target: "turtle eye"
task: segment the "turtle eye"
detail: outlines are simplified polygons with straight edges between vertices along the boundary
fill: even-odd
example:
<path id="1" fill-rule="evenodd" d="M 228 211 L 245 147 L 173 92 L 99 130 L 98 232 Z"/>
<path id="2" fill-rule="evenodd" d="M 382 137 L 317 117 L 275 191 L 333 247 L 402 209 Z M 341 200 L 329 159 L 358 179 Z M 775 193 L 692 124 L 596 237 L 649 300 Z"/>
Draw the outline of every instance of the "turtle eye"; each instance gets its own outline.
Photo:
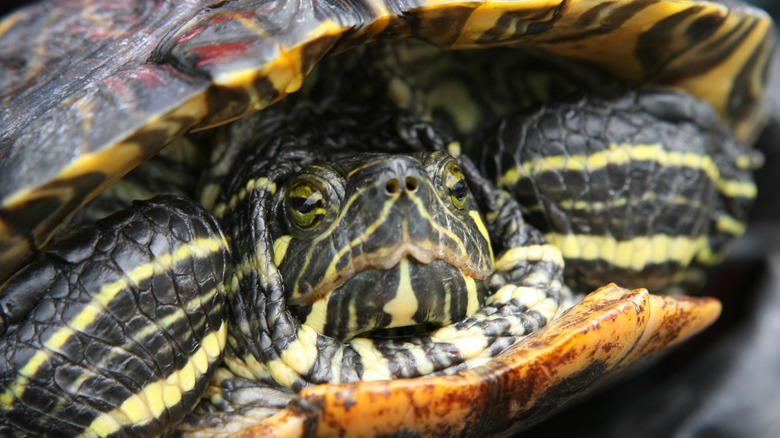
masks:
<path id="1" fill-rule="evenodd" d="M 299 181 L 290 188 L 287 198 L 287 208 L 290 219 L 295 225 L 305 230 L 310 230 L 316 227 L 320 224 L 327 213 L 327 200 L 322 190 L 308 181 Z"/>
<path id="2" fill-rule="evenodd" d="M 444 180 L 449 196 L 453 204 L 457 209 L 461 210 L 465 208 L 469 192 L 465 177 L 457 166 L 453 165 L 448 168 Z"/>

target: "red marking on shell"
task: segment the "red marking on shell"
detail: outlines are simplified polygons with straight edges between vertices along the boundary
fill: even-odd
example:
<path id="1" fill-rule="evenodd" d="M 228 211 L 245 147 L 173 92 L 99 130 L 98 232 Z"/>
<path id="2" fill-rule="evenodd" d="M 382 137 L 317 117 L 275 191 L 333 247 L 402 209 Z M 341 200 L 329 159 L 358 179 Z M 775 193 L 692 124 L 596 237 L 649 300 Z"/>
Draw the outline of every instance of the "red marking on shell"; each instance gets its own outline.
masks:
<path id="1" fill-rule="evenodd" d="M 182 36 L 177 40 L 177 43 L 182 43 L 190 40 L 201 34 L 206 28 L 206 26 L 202 25 L 200 25 L 195 27 L 188 32 Z"/>
<path id="2" fill-rule="evenodd" d="M 0 69 L 7 70 L 18 70 L 19 66 L 15 65 L 7 60 L 3 59 L 0 59 Z"/>
<path id="3" fill-rule="evenodd" d="M 109 77 L 100 81 L 110 88 L 122 95 L 127 95 L 129 91 L 125 86 L 123 78 L 117 77 Z"/>
<path id="4" fill-rule="evenodd" d="M 136 80 L 148 88 L 155 88 L 164 86 L 166 83 L 165 79 L 161 74 L 160 67 L 147 65 L 143 65 L 135 68 L 129 72 L 128 78 Z M 171 69 L 166 66 L 161 66 L 169 70 Z"/>
<path id="5" fill-rule="evenodd" d="M 108 0 L 97 2 L 93 2 L 86 5 L 69 5 L 76 10 L 84 9 L 83 13 L 74 15 L 75 20 L 69 28 L 75 34 L 84 35 L 91 43 L 99 43 L 108 39 L 117 39 L 131 32 L 131 27 L 141 27 L 143 19 L 143 11 L 138 9 L 139 5 L 136 0 Z"/>
<path id="6" fill-rule="evenodd" d="M 201 34 L 210 27 L 235 20 L 240 18 L 249 19 L 254 17 L 257 15 L 252 11 L 242 11 L 231 16 L 223 15 L 214 15 L 207 23 L 199 25 L 190 30 L 177 40 L 178 43 L 182 43 L 190 40 Z"/>
<path id="7" fill-rule="evenodd" d="M 210 26 L 222 23 L 228 22 L 233 20 L 237 17 L 235 16 L 214 15 L 209 21 L 207 25 L 208 26 Z"/>
<path id="8" fill-rule="evenodd" d="M 195 67 L 201 67 L 218 63 L 237 54 L 244 52 L 251 43 L 251 41 L 244 42 L 229 42 L 202 46 L 188 50 L 189 53 L 196 53 L 200 59 L 195 63 Z"/>
<path id="9" fill-rule="evenodd" d="M 93 43 L 98 43 L 105 40 L 109 37 L 110 33 L 108 29 L 104 28 L 95 27 L 95 26 L 82 23 L 78 23 L 71 28 L 74 34 L 80 34 L 84 35 Z"/>
<path id="10" fill-rule="evenodd" d="M 131 88 L 140 84 L 143 88 L 154 89 L 160 89 L 166 86 L 168 82 L 160 69 L 168 70 L 170 72 L 174 72 L 172 68 L 164 66 L 141 65 L 128 70 L 123 71 L 102 80 L 105 85 L 115 90 L 122 95 L 126 96 L 132 94 Z"/>

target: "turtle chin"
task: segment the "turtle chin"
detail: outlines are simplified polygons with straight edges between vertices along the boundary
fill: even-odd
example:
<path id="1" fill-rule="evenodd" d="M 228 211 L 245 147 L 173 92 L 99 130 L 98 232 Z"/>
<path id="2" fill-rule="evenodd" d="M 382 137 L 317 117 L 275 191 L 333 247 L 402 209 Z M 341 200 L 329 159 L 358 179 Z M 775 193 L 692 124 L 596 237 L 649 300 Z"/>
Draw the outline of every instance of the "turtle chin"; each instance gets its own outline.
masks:
<path id="1" fill-rule="evenodd" d="M 299 320 L 325 335 L 343 340 L 359 337 L 406 337 L 428 332 L 433 329 L 459 321 L 474 313 L 483 306 L 487 292 L 487 280 L 480 280 L 469 276 L 460 269 L 442 260 L 434 260 L 429 263 L 423 263 L 411 257 L 402 257 L 396 265 L 386 269 L 369 269 L 358 272 L 340 286 L 313 303 L 305 306 L 290 306 L 293 313 Z"/>

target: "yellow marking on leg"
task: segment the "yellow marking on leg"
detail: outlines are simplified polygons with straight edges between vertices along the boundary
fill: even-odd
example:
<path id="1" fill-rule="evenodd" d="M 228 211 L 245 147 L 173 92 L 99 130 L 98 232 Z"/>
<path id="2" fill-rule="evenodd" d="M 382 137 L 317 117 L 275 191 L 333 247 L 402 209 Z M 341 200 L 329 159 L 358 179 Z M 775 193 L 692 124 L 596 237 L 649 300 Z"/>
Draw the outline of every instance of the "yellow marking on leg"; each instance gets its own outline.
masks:
<path id="1" fill-rule="evenodd" d="M 715 161 L 709 156 L 688 152 L 669 151 L 661 144 L 636 145 L 625 143 L 611 144 L 606 150 L 595 152 L 589 155 L 579 154 L 568 155 L 568 154 L 553 155 L 528 161 L 507 171 L 498 181 L 498 187 L 505 187 L 514 185 L 521 179 L 530 175 L 553 171 L 575 171 L 590 172 L 612 165 L 624 165 L 632 161 L 647 162 L 654 162 L 661 166 L 672 166 L 689 168 L 701 171 L 707 175 L 716 185 L 719 191 L 727 197 L 737 197 L 754 198 L 756 194 L 755 183 L 743 181 L 723 179 Z"/>
<path id="2" fill-rule="evenodd" d="M 757 195 L 757 188 L 755 183 L 747 181 L 731 180 L 718 180 L 716 183 L 718 190 L 723 193 L 726 197 L 731 198 L 741 197 L 743 198 L 754 199 Z"/>
<path id="3" fill-rule="evenodd" d="M 514 291 L 518 287 L 512 284 L 506 284 L 497 290 L 493 295 L 489 296 L 486 300 L 486 305 L 489 305 L 493 304 L 500 305 L 504 304 L 510 300 Z"/>
<path id="4" fill-rule="evenodd" d="M 218 292 L 225 293 L 224 286 L 220 284 L 203 295 L 198 295 L 192 298 L 185 304 L 183 309 L 178 309 L 174 312 L 158 320 L 153 324 L 147 325 L 131 336 L 133 339 L 143 339 L 155 332 L 158 332 L 160 327 L 170 328 L 179 321 L 183 319 L 188 315 L 192 313 L 201 306 L 204 301 L 210 301 Z"/>
<path id="5" fill-rule="evenodd" d="M 754 161 L 750 155 L 745 154 L 738 157 L 735 162 L 738 169 L 744 170 L 752 170 L 759 167 L 754 167 Z"/>
<path id="6" fill-rule="evenodd" d="M 227 203 L 222 202 L 216 205 L 212 210 L 214 215 L 218 218 L 223 217 L 226 212 L 231 210 L 250 193 L 260 190 L 267 190 L 272 195 L 276 193 L 277 188 L 275 182 L 271 181 L 264 177 L 252 179 L 247 182 L 245 186 L 240 189 L 238 193 L 233 194 Z"/>
<path id="7" fill-rule="evenodd" d="M 199 376 L 203 375 L 208 368 L 209 363 L 218 360 L 222 350 L 216 351 L 217 355 L 209 355 L 214 345 L 224 346 L 226 342 L 227 325 L 223 323 L 216 332 L 212 332 L 205 336 L 201 347 L 191 356 L 189 360 L 181 370 L 175 371 L 166 378 L 148 384 L 138 393 L 131 396 L 118 407 L 97 417 L 80 437 L 107 436 L 120 430 L 124 427 L 143 426 L 161 417 L 166 410 L 181 402 L 183 393 L 193 390 Z"/>
<path id="8" fill-rule="evenodd" d="M 682 266 L 687 266 L 693 258 L 708 246 L 707 237 L 703 236 L 692 238 L 684 236 L 671 236 L 663 234 L 637 237 L 623 241 L 618 240 L 610 236 L 584 235 L 573 235 L 553 233 L 544 235 L 550 243 L 558 247 L 565 258 L 589 260 L 604 260 L 620 268 L 629 269 L 640 271 L 650 264 L 660 264 L 674 261 Z M 595 254 L 585 254 L 581 249 L 592 246 L 599 248 L 599 252 Z"/>
<path id="9" fill-rule="evenodd" d="M 335 383 L 341 383 L 341 374 L 343 358 L 344 348 L 337 348 L 333 355 L 330 359 L 330 364 L 331 378 L 330 382 Z"/>
<path id="10" fill-rule="evenodd" d="M 230 371 L 236 375 L 250 380 L 255 379 L 263 380 L 270 377 L 270 373 L 266 365 L 258 361 L 255 357 L 250 354 L 242 359 L 239 359 L 229 354 L 227 354 L 223 360 L 223 365 L 227 367 Z"/>
<path id="11" fill-rule="evenodd" d="M 449 143 L 448 143 L 446 147 L 447 152 L 453 157 L 456 158 L 460 157 L 462 150 L 460 143 L 457 141 L 453 141 Z"/>
<path id="12" fill-rule="evenodd" d="M 609 200 L 604 202 L 598 201 L 588 201 L 565 199 L 556 202 L 562 209 L 595 212 L 604 212 L 612 208 L 625 206 L 629 204 L 629 201 L 658 201 L 672 205 L 681 205 L 688 206 L 692 208 L 703 208 L 701 200 L 695 199 L 690 199 L 680 196 L 676 196 L 672 199 L 660 199 L 655 192 L 646 192 L 638 199 L 634 199 L 626 196 Z M 544 205 L 538 204 L 528 208 L 523 206 L 524 212 L 539 211 L 544 210 Z"/>
<path id="13" fill-rule="evenodd" d="M 302 324 L 299 329 L 295 340 L 288 345 L 280 354 L 281 360 L 299 375 L 305 375 L 309 373 L 316 362 L 319 352 L 317 346 L 318 332 L 306 324 Z M 273 368 L 271 370 L 273 375 Z"/>
<path id="14" fill-rule="evenodd" d="M 243 279 L 247 274 L 256 273 L 260 284 L 267 287 L 272 284 L 278 279 L 277 266 L 268 260 L 266 254 L 267 248 L 264 243 L 260 242 L 255 246 L 255 252 L 250 254 L 234 267 L 234 274 L 237 280 Z M 238 284 L 234 290 L 238 291 Z"/>
<path id="15" fill-rule="evenodd" d="M 276 382 L 285 387 L 291 388 L 296 381 L 300 380 L 300 375 L 296 372 L 280 359 L 276 359 L 269 361 L 265 364 L 270 375 Z"/>
<path id="16" fill-rule="evenodd" d="M 448 343 L 454 345 L 463 359 L 468 360 L 482 353 L 488 345 L 488 340 L 476 324 L 468 328 L 459 330 L 451 325 L 438 329 L 431 334 L 431 340 L 438 343 Z"/>
<path id="17" fill-rule="evenodd" d="M 408 351 L 414 359 L 414 364 L 417 369 L 420 373 L 420 375 L 424 376 L 434 372 L 435 368 L 433 362 L 431 362 L 430 358 L 422 349 L 418 348 L 412 348 Z"/>
<path id="18" fill-rule="evenodd" d="M 496 272 L 507 272 L 512 269 L 520 263 L 543 261 L 548 261 L 560 266 L 564 264 L 562 253 L 565 255 L 560 246 L 547 244 L 540 245 L 532 245 L 524 247 L 518 247 L 509 249 L 496 261 L 495 268 Z"/>
<path id="19" fill-rule="evenodd" d="M 718 231 L 730 234 L 737 236 L 740 236 L 744 234 L 746 230 L 746 226 L 744 222 L 740 221 L 735 218 L 731 216 L 723 215 L 716 220 L 715 228 Z"/>
<path id="20" fill-rule="evenodd" d="M 364 366 L 364 370 L 362 380 L 367 381 L 374 381 L 389 380 L 393 378 L 389 368 L 389 361 L 376 347 L 372 339 L 364 338 L 355 338 L 349 344 L 361 358 Z"/>
<path id="21" fill-rule="evenodd" d="M 301 379 L 301 376 L 309 374 L 317 360 L 320 353 L 317 344 L 319 335 L 318 331 L 307 324 L 302 324 L 296 335 L 296 339 L 288 345 L 288 347 L 281 351 L 279 358 L 269 361 L 266 365 L 269 375 L 280 384 L 287 387 L 292 387 L 296 381 Z M 339 376 L 334 372 L 334 379 Z M 341 357 L 337 352 L 336 356 Z"/>
<path id="22" fill-rule="evenodd" d="M 704 248 L 697 254 L 696 259 L 699 263 L 706 265 L 713 265 L 721 263 L 725 257 L 726 253 L 725 251 L 713 252 L 712 248 L 708 245 Z"/>
<path id="23" fill-rule="evenodd" d="M 154 274 L 155 270 L 162 271 L 192 256 L 203 258 L 228 246 L 224 239 L 198 238 L 178 248 L 174 252 L 161 255 L 148 264 L 140 266 L 128 273 L 121 279 L 113 283 L 103 286 L 93 300 L 73 318 L 55 332 L 43 343 L 43 347 L 35 353 L 19 371 L 19 375 L 15 381 L 11 383 L 0 398 L 4 402 L 2 407 L 9 407 L 13 396 L 19 398 L 24 392 L 24 378 L 33 376 L 38 370 L 50 357 L 50 351 L 58 351 L 73 336 L 86 329 L 109 304 L 120 291 L 131 285 L 137 286 L 140 282 L 149 278 Z"/>

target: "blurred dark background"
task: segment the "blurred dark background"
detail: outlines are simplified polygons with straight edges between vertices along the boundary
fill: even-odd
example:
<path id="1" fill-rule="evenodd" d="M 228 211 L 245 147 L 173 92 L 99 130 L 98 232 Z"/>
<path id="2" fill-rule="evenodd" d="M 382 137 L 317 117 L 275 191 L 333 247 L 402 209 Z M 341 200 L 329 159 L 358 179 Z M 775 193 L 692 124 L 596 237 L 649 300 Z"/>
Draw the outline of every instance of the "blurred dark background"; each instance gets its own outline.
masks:
<path id="1" fill-rule="evenodd" d="M 32 3 L 31 1 L 15 0 L 3 0 L 0 4 L 0 15 L 4 15 L 28 3 Z"/>

